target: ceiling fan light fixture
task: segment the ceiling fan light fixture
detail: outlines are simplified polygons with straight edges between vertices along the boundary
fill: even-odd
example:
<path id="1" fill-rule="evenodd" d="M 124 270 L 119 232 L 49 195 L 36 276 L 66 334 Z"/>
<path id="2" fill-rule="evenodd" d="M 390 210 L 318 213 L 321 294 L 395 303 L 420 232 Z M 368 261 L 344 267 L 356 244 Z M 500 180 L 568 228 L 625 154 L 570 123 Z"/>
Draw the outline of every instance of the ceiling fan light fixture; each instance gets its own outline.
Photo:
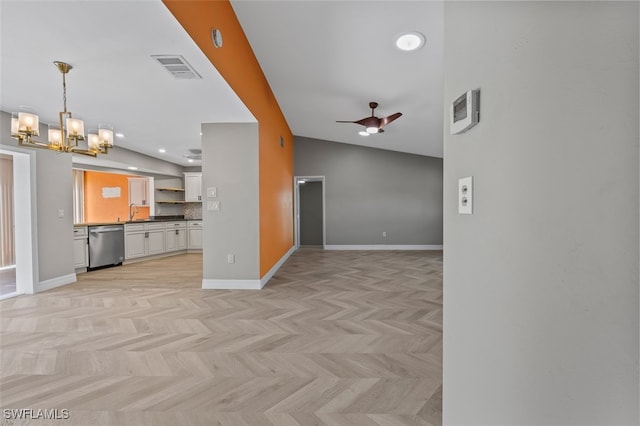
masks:
<path id="1" fill-rule="evenodd" d="M 370 133 L 369 132 L 362 130 L 364 131 L 360 131 L 357 133 L 361 136 L 369 136 Z"/>
<path id="2" fill-rule="evenodd" d="M 371 134 L 375 134 L 379 132 L 379 128 L 377 127 L 367 127 L 366 130 L 367 133 Z"/>
<path id="3" fill-rule="evenodd" d="M 418 32 L 407 32 L 409 33 L 404 33 L 397 37 L 395 43 L 397 48 L 403 51 L 413 51 L 421 48 L 425 43 L 425 39 L 424 35 Z"/>

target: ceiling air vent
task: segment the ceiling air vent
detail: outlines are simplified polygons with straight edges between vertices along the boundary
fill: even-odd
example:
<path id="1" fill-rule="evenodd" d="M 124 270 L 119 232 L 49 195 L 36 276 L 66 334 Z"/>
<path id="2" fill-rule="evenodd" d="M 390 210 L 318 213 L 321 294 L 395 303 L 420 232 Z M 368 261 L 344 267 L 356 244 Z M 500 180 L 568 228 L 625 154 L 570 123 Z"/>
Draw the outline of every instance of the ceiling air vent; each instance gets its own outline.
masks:
<path id="1" fill-rule="evenodd" d="M 150 55 L 155 60 L 172 75 L 177 79 L 200 79 L 202 78 L 186 60 L 180 55 Z"/>
<path id="2" fill-rule="evenodd" d="M 185 154 L 184 157 L 189 159 L 200 160 L 202 159 L 202 150 L 200 149 L 189 149 L 190 154 Z"/>

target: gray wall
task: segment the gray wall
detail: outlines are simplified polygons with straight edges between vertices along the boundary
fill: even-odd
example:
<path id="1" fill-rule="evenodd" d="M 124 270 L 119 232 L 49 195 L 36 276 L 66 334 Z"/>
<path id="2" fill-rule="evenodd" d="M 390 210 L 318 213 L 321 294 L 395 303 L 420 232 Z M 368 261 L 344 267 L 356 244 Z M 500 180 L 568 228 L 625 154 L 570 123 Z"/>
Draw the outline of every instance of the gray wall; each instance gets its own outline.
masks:
<path id="1" fill-rule="evenodd" d="M 73 221 L 72 198 L 72 162 L 71 155 L 65 154 L 59 154 L 53 151 L 27 148 L 18 148 L 24 152 L 34 150 L 36 157 L 36 203 L 35 210 L 37 226 L 37 247 L 39 266 L 38 270 L 40 282 L 68 275 L 74 273 L 73 258 Z M 10 136 L 10 114 L 0 111 L 0 141 L 3 148 L 10 150 L 14 147 L 18 147 L 17 141 Z M 40 133 L 46 140 L 47 130 L 47 125 L 40 125 Z M 57 213 L 60 209 L 64 210 L 64 217 L 59 218 Z M 37 282 L 34 287 L 37 292 L 38 288 Z"/>
<path id="2" fill-rule="evenodd" d="M 379 244 L 402 245 L 442 245 L 442 159 L 326 141 L 296 136 L 294 140 L 294 175 L 299 176 L 325 176 L 326 207 L 326 245 L 372 245 Z M 383 231 L 388 233 L 386 238 L 381 235 Z"/>
<path id="3" fill-rule="evenodd" d="M 323 218 L 322 213 L 323 209 L 322 188 L 322 182 L 310 181 L 299 185 L 299 201 L 300 223 L 300 245 L 310 245 L 319 246 L 323 245 Z"/>
<path id="4" fill-rule="evenodd" d="M 259 224 L 258 127 L 257 123 L 216 123 L 202 125 L 202 152 L 203 156 L 202 179 L 203 203 L 203 279 L 215 279 L 254 280 L 259 279 Z M 220 202 L 220 211 L 207 211 L 207 202 L 215 200 Z M 217 198 L 206 198 L 207 187 L 217 187 Z M 235 264 L 227 264 L 227 254 L 235 254 Z"/>
<path id="5" fill-rule="evenodd" d="M 465 90 L 481 88 L 481 123 L 467 133 L 451 136 L 445 122 L 444 357 L 444 425 L 638 425 L 639 215 L 639 138 L 639 17 L 638 2 L 445 2 L 445 107 Z M 470 175 L 474 177 L 474 215 L 457 215 L 457 179 Z"/>

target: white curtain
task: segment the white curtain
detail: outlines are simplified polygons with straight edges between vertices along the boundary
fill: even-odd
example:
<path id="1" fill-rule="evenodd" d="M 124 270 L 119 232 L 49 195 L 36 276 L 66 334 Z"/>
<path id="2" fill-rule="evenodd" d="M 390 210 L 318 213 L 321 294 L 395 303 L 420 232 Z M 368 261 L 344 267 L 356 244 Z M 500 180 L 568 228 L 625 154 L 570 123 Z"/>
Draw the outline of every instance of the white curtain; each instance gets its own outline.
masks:
<path id="1" fill-rule="evenodd" d="M 84 171 L 82 170 L 73 169 L 73 211 L 74 223 L 84 223 Z"/>
<path id="2" fill-rule="evenodd" d="M 13 156 L 2 154 L 0 157 L 0 228 L 1 235 L 0 254 L 0 267 L 15 266 L 14 240 L 14 202 L 13 185 L 14 181 L 13 176 Z"/>

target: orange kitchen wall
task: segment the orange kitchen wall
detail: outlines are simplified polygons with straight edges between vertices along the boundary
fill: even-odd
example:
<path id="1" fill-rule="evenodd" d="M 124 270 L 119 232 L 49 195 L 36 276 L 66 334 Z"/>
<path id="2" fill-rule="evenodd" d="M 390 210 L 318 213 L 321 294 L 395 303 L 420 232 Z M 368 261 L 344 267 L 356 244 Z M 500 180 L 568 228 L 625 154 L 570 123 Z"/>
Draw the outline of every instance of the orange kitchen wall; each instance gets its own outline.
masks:
<path id="1" fill-rule="evenodd" d="M 216 68 L 258 121 L 259 133 L 260 277 L 264 276 L 293 245 L 293 136 L 231 5 L 228 0 L 163 0 L 163 2 Z M 223 47 L 214 49 L 211 39 L 211 28 L 219 28 L 223 37 Z M 284 139 L 284 148 L 280 147 L 280 136 Z"/>
<path id="2" fill-rule="evenodd" d="M 133 176 L 129 176 L 116 174 L 88 171 L 84 171 L 84 193 L 85 223 L 97 223 L 114 222 L 118 220 L 125 221 L 129 219 L 129 193 L 128 178 Z M 116 198 L 103 198 L 102 191 L 106 187 L 111 188 L 120 187 L 120 197 Z M 149 217 L 149 207 L 139 207 L 138 212 L 134 215 L 136 219 Z"/>

